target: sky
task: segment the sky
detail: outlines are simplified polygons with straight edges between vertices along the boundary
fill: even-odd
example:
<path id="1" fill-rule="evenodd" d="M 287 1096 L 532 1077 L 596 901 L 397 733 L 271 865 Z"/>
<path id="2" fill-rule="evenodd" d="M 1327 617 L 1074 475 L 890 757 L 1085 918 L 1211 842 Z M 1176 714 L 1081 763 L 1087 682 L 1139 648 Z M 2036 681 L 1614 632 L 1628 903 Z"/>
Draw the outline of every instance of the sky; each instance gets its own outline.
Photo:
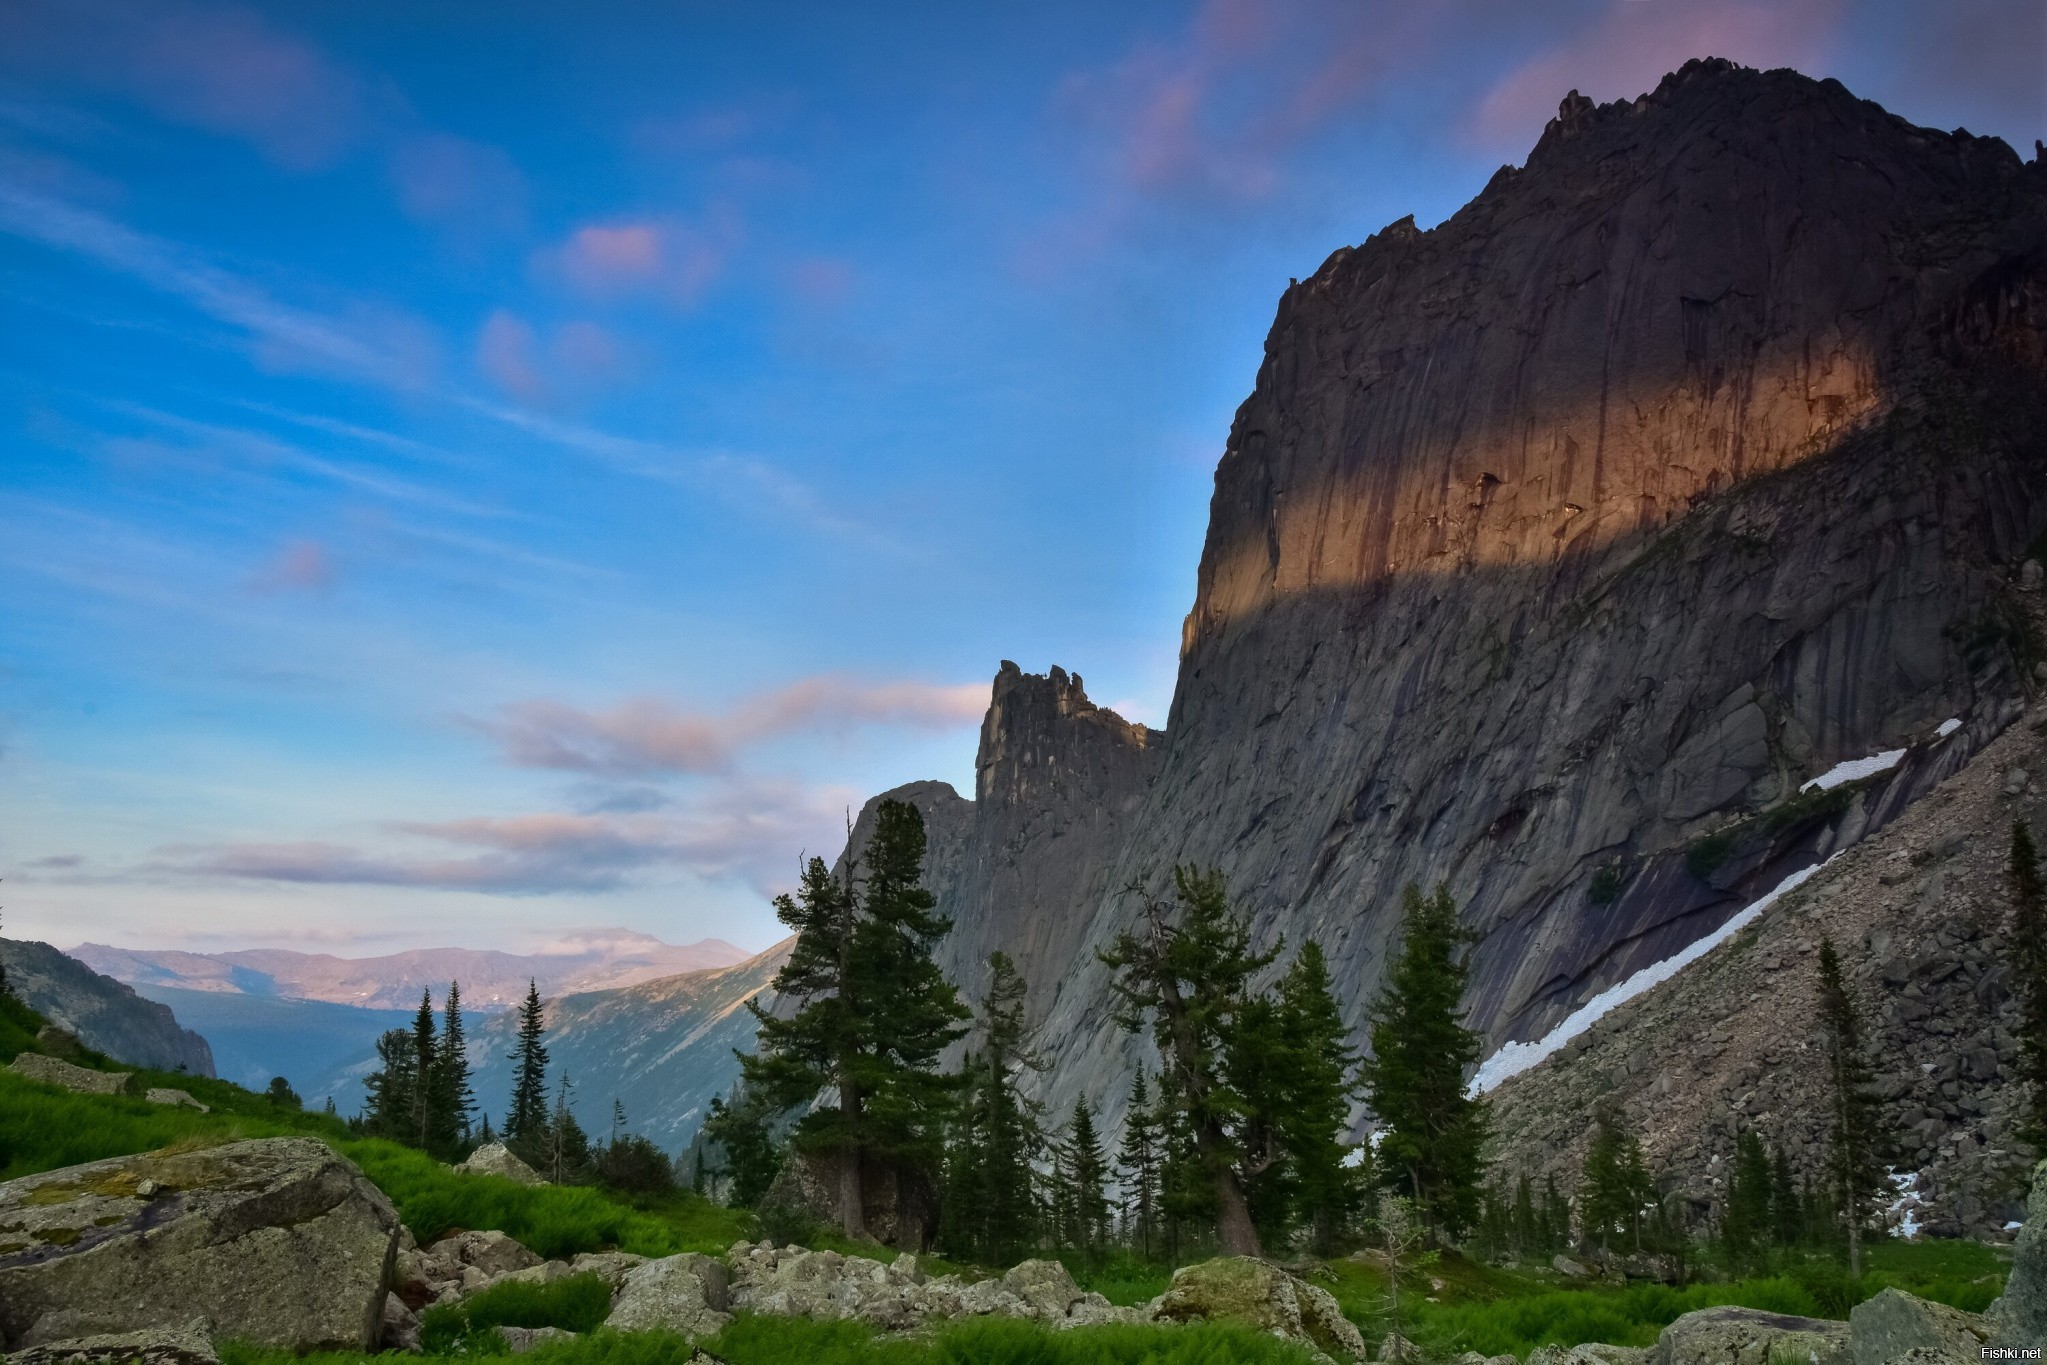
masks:
<path id="1" fill-rule="evenodd" d="M 971 795 L 977 729 L 999 661 L 1080 671 L 1095 701 L 1164 724 L 1217 461 L 1286 283 L 1403 215 L 1432 226 L 1530 148 L 1565 91 L 1631 99 L 1693 55 L 1828 74 L 1917 122 L 2001 136 L 2028 154 L 2047 130 L 2047 7 L 2038 0 L 1222 0 L 1070 5 L 300 2 L 251 7 L 192 0 L 0 0 L 0 908 L 7 936 L 209 951 L 267 945 L 356 955 L 446 944 L 531 950 L 596 925 L 763 948 L 781 936 L 770 903 L 808 854 L 834 855 L 860 802 L 895 783 L 937 776 Z"/>

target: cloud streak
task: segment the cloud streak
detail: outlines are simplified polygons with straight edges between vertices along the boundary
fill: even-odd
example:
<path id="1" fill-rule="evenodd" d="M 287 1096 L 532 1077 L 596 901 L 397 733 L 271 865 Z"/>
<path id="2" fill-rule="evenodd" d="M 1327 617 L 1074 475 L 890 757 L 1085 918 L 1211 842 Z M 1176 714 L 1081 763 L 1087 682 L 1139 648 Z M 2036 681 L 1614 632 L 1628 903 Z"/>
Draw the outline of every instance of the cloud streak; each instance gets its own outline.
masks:
<path id="1" fill-rule="evenodd" d="M 654 697 L 631 698 L 603 711 L 586 710 L 548 699 L 522 702 L 503 707 L 495 719 L 471 723 L 498 742 L 505 760 L 517 766 L 575 772 L 612 779 L 730 773 L 741 750 L 791 734 L 818 731 L 843 734 L 860 727 L 881 725 L 933 730 L 955 728 L 978 721 L 987 706 L 987 687 L 975 684 L 950 686 L 908 682 L 862 683 L 835 674 L 806 679 L 750 700 L 728 712 L 716 714 L 683 710 Z"/>
<path id="2" fill-rule="evenodd" d="M 851 794 L 835 790 L 810 790 L 791 783 L 737 782 L 676 813 L 542 813 L 393 824 L 389 831 L 427 845 L 386 850 L 324 840 L 163 848 L 146 872 L 174 877 L 314 885 L 369 885 L 513 896 L 611 891 L 659 870 L 680 870 L 708 880 L 738 879 L 766 896 L 793 881 L 799 849 L 827 847 Z"/>

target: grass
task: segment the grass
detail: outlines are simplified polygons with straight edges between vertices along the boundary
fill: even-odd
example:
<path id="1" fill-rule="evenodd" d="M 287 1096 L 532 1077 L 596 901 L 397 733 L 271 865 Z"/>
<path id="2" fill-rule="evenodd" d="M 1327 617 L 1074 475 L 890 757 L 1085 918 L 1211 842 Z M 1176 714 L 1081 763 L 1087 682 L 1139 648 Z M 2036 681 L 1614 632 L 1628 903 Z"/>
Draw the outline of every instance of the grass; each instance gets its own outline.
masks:
<path id="1" fill-rule="evenodd" d="M 592 1332 L 602 1325 L 611 1308 L 611 1285 L 600 1275 L 581 1275 L 547 1284 L 509 1282 L 493 1286 L 458 1302 L 430 1307 L 421 1317 L 421 1344 L 427 1353 L 437 1355 L 480 1354 L 502 1345 L 503 1338 L 487 1336 L 493 1329 L 506 1326 L 526 1328 L 555 1327 L 580 1333 Z"/>
<path id="2" fill-rule="evenodd" d="M 809 1365 L 1308 1365 L 1314 1358 L 1308 1350 L 1244 1328 L 1206 1324 L 1183 1327 L 1108 1326 L 1056 1333 L 1034 1324 L 1002 1320 L 984 1320 L 955 1324 L 927 1337 L 882 1338 L 866 1325 L 741 1315 L 724 1331 L 700 1345 L 736 1365 L 782 1365 L 793 1360 Z M 534 1365 L 673 1365 L 688 1358 L 690 1348 L 681 1338 L 658 1333 L 619 1334 L 599 1332 L 575 1341 L 541 1346 L 519 1358 Z M 222 1365 L 359 1365 L 374 1358 L 342 1353 L 302 1357 L 230 1344 L 221 1349 Z M 498 1344 L 484 1334 L 477 1343 L 492 1350 Z"/>

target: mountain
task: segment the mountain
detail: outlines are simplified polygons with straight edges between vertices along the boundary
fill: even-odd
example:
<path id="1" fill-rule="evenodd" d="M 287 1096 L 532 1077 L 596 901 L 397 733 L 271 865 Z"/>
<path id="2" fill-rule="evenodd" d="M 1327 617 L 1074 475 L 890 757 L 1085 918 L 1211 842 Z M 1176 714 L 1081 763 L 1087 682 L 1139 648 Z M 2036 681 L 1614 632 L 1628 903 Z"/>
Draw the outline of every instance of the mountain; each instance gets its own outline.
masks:
<path id="1" fill-rule="evenodd" d="M 143 984 L 133 988 L 139 996 L 168 1006 L 209 1044 L 220 1077 L 259 1091 L 275 1076 L 283 1075 L 301 1096 L 316 1107 L 331 1091 L 331 1074 L 369 1053 L 381 1032 L 410 1024 L 413 1010 L 381 1010 L 326 1002 Z"/>
<path id="2" fill-rule="evenodd" d="M 214 1059 L 206 1039 L 181 1025 L 169 1007 L 144 999 L 127 985 L 99 974 L 44 942 L 0 940 L 0 958 L 8 985 L 23 1001 L 55 1025 L 73 1031 L 86 1046 L 130 1065 L 214 1076 Z"/>
<path id="3" fill-rule="evenodd" d="M 724 1095 L 739 1075 L 734 1049 L 751 1047 L 755 1027 L 744 1003 L 765 991 L 788 954 L 788 941 L 736 964 L 546 1000 L 545 1011 L 550 1083 L 567 1076 L 573 1085 L 572 1104 L 580 1122 L 597 1138 L 609 1132 L 613 1100 L 624 1103 L 630 1129 L 675 1152 L 692 1140 L 712 1097 Z M 516 1015 L 501 1012 L 470 1021 L 468 1047 L 476 1099 L 495 1127 L 502 1124 L 513 1082 L 510 1058 L 516 1035 Z M 374 1033 L 365 1036 L 352 1057 L 310 1081 L 302 1095 L 333 1095 L 342 1114 L 356 1113 L 362 1102 L 361 1080 L 373 1067 Z"/>
<path id="4" fill-rule="evenodd" d="M 308 1000 L 375 1009 L 415 1008 L 424 989 L 439 995 L 450 981 L 460 981 L 465 1005 L 479 1011 L 509 1008 L 523 998 L 531 978 L 545 996 L 618 987 L 670 975 L 733 965 L 748 958 L 746 951 L 717 938 L 679 946 L 624 929 L 612 928 L 569 933 L 541 953 L 522 955 L 486 950 L 436 948 L 358 959 L 266 948 L 205 955 L 172 950 L 130 950 L 87 942 L 69 953 L 96 970 L 139 987 Z"/>
<path id="5" fill-rule="evenodd" d="M 1354 1024 L 1379 985 L 1404 885 L 1446 883 L 1477 933 L 1470 1015 L 1494 1045 L 1536 1038 L 1602 990 L 1712 932 L 1782 878 L 1881 829 L 2009 725 L 2044 648 L 2020 601 L 2019 565 L 2047 522 L 2047 166 L 1993 140 L 1914 127 L 1829 81 L 1696 60 L 1639 99 L 1600 106 L 1571 94 L 1528 158 L 1435 229 L 1397 222 L 1288 288 L 1221 460 L 1167 730 L 1136 727 L 1088 702 L 1077 674 L 998 673 L 970 802 L 935 782 L 904 787 L 932 827 L 931 883 L 957 925 L 942 951 L 956 980 L 978 991 L 988 948 L 1014 951 L 1029 976 L 1055 1113 L 1083 1092 L 1116 1114 L 1139 1046 L 1112 1025 L 1108 976 L 1094 955 L 1185 862 L 1224 868 L 1260 942 L 1319 940 Z M 1883 754 L 1867 777 L 1813 796 L 1800 788 L 1838 764 Z"/>

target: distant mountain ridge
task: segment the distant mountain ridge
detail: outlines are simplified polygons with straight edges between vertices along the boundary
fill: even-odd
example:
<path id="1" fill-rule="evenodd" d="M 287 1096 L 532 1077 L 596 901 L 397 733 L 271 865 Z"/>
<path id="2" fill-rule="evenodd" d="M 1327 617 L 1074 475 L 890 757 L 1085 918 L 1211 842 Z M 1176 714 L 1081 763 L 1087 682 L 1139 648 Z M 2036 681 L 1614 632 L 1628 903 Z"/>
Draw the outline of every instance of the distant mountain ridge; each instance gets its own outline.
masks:
<path id="1" fill-rule="evenodd" d="M 137 992 L 42 942 L 0 940 L 0 964 L 4 964 L 8 986 L 17 996 L 52 1023 L 75 1033 L 85 1045 L 126 1064 L 214 1076 L 214 1060 L 207 1039 L 181 1025 L 168 1007 L 141 997 Z"/>
<path id="2" fill-rule="evenodd" d="M 127 949 L 87 942 L 67 954 L 101 973 L 150 993 L 169 990 L 303 1000 L 380 1010 L 416 1007 L 422 990 L 433 989 L 437 999 L 449 981 L 459 981 L 466 1007 L 483 1013 L 512 1007 L 523 996 L 531 979 L 545 996 L 625 987 L 654 979 L 731 966 L 750 957 L 745 950 L 718 938 L 676 946 L 646 934 L 616 927 L 565 934 L 552 951 L 524 954 L 447 947 L 356 959 L 282 949 L 256 949 L 207 954 L 173 950 Z"/>

